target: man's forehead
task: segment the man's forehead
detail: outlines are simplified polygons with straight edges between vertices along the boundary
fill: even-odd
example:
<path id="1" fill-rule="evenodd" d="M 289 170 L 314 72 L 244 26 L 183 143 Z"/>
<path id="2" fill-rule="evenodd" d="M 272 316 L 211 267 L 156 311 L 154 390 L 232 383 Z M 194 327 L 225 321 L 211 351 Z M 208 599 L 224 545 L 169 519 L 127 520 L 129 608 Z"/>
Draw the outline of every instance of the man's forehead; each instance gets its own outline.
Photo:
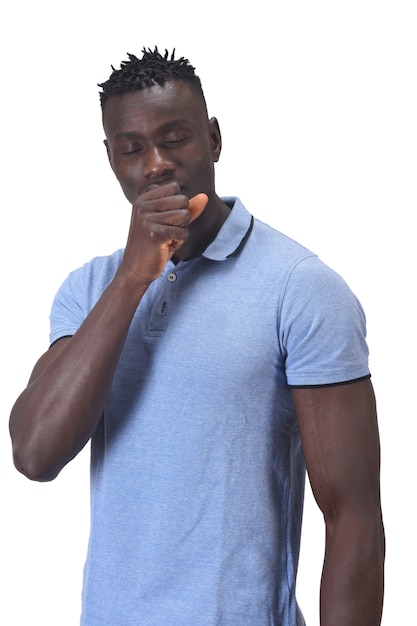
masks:
<path id="1" fill-rule="evenodd" d="M 166 124 L 175 119 L 191 120 L 200 117 L 205 111 L 203 100 L 196 91 L 185 83 L 178 81 L 171 81 L 161 85 L 154 85 L 143 89 L 109 97 L 105 105 L 103 113 L 103 123 L 105 127 L 123 127 L 141 120 L 160 120 L 161 124 Z"/>

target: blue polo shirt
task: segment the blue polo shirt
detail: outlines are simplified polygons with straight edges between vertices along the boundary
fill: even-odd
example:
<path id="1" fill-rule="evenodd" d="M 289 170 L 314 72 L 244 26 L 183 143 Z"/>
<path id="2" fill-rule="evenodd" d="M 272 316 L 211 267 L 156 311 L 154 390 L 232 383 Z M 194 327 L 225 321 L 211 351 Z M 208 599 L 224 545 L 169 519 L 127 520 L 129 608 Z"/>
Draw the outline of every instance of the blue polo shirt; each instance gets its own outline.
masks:
<path id="1" fill-rule="evenodd" d="M 305 624 L 294 597 L 301 531 L 305 469 L 290 386 L 334 384 L 369 376 L 364 314 L 358 301 L 341 277 L 321 262 L 315 254 L 250 215 L 238 198 L 223 198 L 234 207 L 217 236 L 201 256 L 174 264 L 170 260 L 159 278 L 152 283 L 135 313 L 102 419 L 91 443 L 91 532 L 84 574 L 82 626 L 299 626 Z M 56 296 L 51 313 L 51 342 L 75 332 L 113 277 L 123 255 L 122 249 L 109 257 L 96 258 L 69 275 Z"/>

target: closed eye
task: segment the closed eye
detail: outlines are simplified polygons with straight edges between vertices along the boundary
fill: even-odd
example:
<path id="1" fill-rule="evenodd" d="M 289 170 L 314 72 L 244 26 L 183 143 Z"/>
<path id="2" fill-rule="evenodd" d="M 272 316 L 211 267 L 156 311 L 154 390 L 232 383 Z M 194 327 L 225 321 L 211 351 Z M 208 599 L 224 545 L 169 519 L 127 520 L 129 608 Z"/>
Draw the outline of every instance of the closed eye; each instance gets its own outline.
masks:
<path id="1" fill-rule="evenodd" d="M 139 145 L 133 146 L 128 146 L 122 150 L 122 153 L 126 155 L 139 153 L 140 152 L 143 150 L 143 146 Z"/>
<path id="2" fill-rule="evenodd" d="M 178 144 L 183 142 L 186 140 L 185 136 L 184 138 L 168 139 L 167 139 L 163 142 L 166 144 Z"/>
<path id="3" fill-rule="evenodd" d="M 188 139 L 189 135 L 183 131 L 176 129 L 177 130 L 173 130 L 166 135 L 165 134 L 164 140 L 163 140 L 165 144 L 179 144 L 184 142 Z"/>

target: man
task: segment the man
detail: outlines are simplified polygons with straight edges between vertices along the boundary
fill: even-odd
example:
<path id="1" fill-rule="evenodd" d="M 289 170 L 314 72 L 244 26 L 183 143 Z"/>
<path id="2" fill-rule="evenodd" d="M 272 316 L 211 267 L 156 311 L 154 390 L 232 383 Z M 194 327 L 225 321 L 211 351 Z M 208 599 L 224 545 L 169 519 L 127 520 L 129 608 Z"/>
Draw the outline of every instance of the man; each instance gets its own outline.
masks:
<path id="1" fill-rule="evenodd" d="M 100 87 L 105 142 L 110 164 L 133 211 L 125 249 L 105 258 L 97 258 L 71 274 L 56 295 L 51 314 L 51 347 L 37 362 L 28 385 L 13 407 L 10 425 L 16 467 L 32 480 L 52 480 L 91 438 L 91 533 L 84 576 L 82 626 L 299 626 L 305 623 L 295 597 L 302 513 L 305 465 L 326 525 L 326 547 L 321 589 L 321 626 L 379 625 L 382 611 L 384 542 L 379 493 L 379 446 L 376 411 L 368 364 L 364 316 L 360 304 L 342 279 L 305 248 L 252 217 L 238 198 L 220 198 L 215 191 L 214 165 L 222 152 L 218 120 L 208 117 L 200 81 L 189 61 L 146 49 L 140 60 L 132 55 Z M 198 194 L 207 194 L 204 211 L 191 200 Z"/>

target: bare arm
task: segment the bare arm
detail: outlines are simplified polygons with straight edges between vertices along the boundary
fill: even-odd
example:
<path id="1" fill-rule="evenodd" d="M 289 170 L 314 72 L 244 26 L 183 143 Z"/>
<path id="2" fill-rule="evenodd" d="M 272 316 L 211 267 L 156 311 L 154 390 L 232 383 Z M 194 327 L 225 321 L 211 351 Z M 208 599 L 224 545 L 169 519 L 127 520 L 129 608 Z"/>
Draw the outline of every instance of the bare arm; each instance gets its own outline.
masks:
<path id="1" fill-rule="evenodd" d="M 16 401 L 10 416 L 10 428 L 15 466 L 23 473 L 33 480 L 52 480 L 59 472 L 84 446 L 93 434 L 102 415 L 118 361 L 134 314 L 150 283 L 160 275 L 167 261 L 186 239 L 191 215 L 186 197 L 178 194 L 179 188 L 174 182 L 142 194 L 133 207 L 130 230 L 124 257 L 115 277 L 73 337 L 62 339 L 40 358 L 33 371 L 27 387 Z"/>
<path id="2" fill-rule="evenodd" d="M 298 418 L 307 468 L 314 495 L 324 516 L 326 527 L 326 545 L 321 587 L 321 626 L 378 626 L 381 620 L 383 597 L 383 578 L 385 545 L 380 502 L 379 477 L 379 441 L 376 411 L 373 389 L 369 379 L 348 384 L 323 388 L 293 389 L 293 396 Z"/>

